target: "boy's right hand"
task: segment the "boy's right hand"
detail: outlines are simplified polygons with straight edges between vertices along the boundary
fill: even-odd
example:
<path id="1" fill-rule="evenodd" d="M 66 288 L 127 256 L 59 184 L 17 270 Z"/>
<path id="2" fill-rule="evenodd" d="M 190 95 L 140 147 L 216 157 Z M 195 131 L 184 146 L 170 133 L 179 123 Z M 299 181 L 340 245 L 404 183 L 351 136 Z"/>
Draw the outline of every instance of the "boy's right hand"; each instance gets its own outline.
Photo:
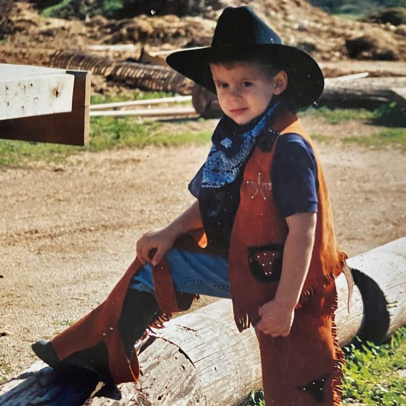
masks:
<path id="1" fill-rule="evenodd" d="M 176 235 L 173 235 L 167 227 L 164 228 L 150 231 L 146 233 L 137 241 L 136 248 L 137 257 L 144 266 L 148 262 L 154 266 L 158 264 L 167 251 L 172 248 L 176 238 Z M 152 257 L 150 256 L 150 252 L 155 249 L 156 251 Z"/>

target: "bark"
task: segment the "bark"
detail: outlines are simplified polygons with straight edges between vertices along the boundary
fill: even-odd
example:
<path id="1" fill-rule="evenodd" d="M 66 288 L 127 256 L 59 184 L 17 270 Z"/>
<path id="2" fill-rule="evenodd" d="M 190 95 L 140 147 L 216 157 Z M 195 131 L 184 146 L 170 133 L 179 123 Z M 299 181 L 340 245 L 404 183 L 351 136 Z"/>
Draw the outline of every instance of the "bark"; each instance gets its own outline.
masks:
<path id="1" fill-rule="evenodd" d="M 104 388 L 95 396 L 90 396 L 96 385 L 94 378 L 84 375 L 78 378 L 54 373 L 39 361 L 29 369 L 0 387 L 0 405 L 14 406 L 27 405 L 62 406 L 108 406 L 142 406 L 236 405 L 246 397 L 250 390 L 261 387 L 261 376 L 258 349 L 253 328 L 238 334 L 233 320 L 230 300 L 221 300 L 199 310 L 171 320 L 164 329 L 155 331 L 139 346 L 142 375 L 138 384 L 122 384 L 118 389 Z M 358 334 L 369 340 L 381 342 L 391 336 L 395 330 L 406 323 L 406 237 L 348 260 L 353 269 L 356 283 L 349 313 L 347 309 L 348 293 L 344 274 L 337 279 L 339 305 L 336 318 L 340 346 L 347 344 Z"/>
<path id="2" fill-rule="evenodd" d="M 324 105 L 346 108 L 357 108 L 361 107 L 368 108 L 374 108 L 388 102 L 395 101 L 402 105 L 406 106 L 406 77 L 389 77 L 385 78 L 366 78 L 354 80 L 341 80 L 337 79 L 331 80 L 326 80 L 324 91 L 318 103 Z"/>

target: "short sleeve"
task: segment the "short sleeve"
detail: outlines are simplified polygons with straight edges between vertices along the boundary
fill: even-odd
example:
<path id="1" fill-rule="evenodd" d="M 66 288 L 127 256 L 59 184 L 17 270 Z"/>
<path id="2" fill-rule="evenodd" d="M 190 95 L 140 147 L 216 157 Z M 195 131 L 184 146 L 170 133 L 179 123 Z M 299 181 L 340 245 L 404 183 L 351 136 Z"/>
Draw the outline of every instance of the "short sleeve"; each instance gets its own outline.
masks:
<path id="1" fill-rule="evenodd" d="M 309 143 L 302 137 L 297 134 L 284 134 L 278 141 L 275 148 L 275 154 L 273 159 L 271 175 L 273 194 L 279 209 L 285 218 L 297 213 L 310 212 L 317 212 L 318 199 L 317 194 L 318 185 L 317 176 L 317 165 L 313 150 Z"/>

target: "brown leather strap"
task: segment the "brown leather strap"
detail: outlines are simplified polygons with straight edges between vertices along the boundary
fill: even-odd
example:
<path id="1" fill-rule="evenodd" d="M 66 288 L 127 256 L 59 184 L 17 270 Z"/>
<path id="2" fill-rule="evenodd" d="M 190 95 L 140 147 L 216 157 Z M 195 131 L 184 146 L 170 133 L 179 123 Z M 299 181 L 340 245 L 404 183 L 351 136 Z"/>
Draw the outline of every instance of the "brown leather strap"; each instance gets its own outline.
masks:
<path id="1" fill-rule="evenodd" d="M 184 311 L 189 309 L 194 299 L 198 297 L 197 295 L 185 293 L 180 293 L 176 291 L 172 279 L 170 267 L 166 259 L 164 257 L 153 269 L 153 275 L 154 287 L 157 300 L 162 312 L 169 313 Z M 174 247 L 183 250 L 208 254 L 215 255 L 224 255 L 223 250 L 207 247 L 207 239 L 203 229 L 196 229 L 182 236 L 176 240 Z"/>
<path id="2" fill-rule="evenodd" d="M 155 293 L 159 306 L 164 313 L 171 313 L 181 311 L 178 305 L 177 301 L 176 294 L 172 279 L 169 265 L 166 259 L 164 257 L 157 265 L 153 267 L 153 277 Z"/>

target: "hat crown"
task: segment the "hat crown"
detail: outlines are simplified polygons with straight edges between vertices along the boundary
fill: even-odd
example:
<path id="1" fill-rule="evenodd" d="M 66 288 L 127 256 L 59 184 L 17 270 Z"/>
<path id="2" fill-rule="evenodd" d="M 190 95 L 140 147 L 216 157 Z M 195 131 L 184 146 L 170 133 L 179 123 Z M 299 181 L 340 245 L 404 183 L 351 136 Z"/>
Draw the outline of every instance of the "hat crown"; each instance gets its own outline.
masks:
<path id="1" fill-rule="evenodd" d="M 242 47 L 264 44 L 281 44 L 282 42 L 279 36 L 266 24 L 248 7 L 244 6 L 240 7 L 229 7 L 225 9 L 219 18 L 213 37 L 211 46 L 215 48 Z"/>

